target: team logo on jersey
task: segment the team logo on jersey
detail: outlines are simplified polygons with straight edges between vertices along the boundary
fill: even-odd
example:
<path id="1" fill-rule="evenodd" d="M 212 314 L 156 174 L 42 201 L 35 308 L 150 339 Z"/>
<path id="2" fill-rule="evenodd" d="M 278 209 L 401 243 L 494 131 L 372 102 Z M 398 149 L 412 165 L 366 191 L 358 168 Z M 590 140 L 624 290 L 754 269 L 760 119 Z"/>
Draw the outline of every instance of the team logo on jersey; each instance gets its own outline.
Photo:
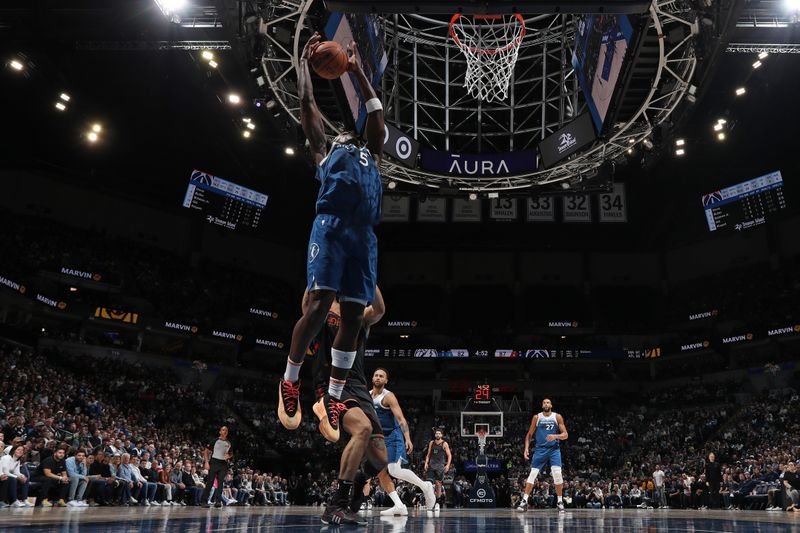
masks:
<path id="1" fill-rule="evenodd" d="M 318 255 L 320 250 L 319 246 L 317 243 L 313 243 L 310 245 L 309 252 L 309 263 L 313 262 Z"/>

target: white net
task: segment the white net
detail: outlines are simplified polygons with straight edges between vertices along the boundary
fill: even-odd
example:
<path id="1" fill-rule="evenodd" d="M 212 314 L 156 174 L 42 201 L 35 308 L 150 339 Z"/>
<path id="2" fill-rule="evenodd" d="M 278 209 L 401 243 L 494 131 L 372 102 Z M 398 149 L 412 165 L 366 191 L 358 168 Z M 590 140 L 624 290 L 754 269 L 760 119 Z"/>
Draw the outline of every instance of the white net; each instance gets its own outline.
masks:
<path id="1" fill-rule="evenodd" d="M 451 36 L 466 57 L 467 67 L 464 85 L 473 97 L 488 102 L 506 100 L 509 84 L 518 56 L 520 45 L 525 34 L 524 18 L 520 15 L 479 15 L 471 16 L 455 14 L 451 20 L 450 29 Z"/>

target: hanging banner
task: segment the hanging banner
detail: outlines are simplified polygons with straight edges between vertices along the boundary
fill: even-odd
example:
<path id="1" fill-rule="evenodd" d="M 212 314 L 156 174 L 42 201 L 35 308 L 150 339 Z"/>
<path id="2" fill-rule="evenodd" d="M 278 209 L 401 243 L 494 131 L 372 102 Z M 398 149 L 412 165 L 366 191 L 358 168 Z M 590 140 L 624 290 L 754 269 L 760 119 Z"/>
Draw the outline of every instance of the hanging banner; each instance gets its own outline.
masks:
<path id="1" fill-rule="evenodd" d="M 482 219 L 482 202 L 479 200 L 471 200 L 460 198 L 455 198 L 453 201 L 453 222 L 480 222 Z"/>
<path id="2" fill-rule="evenodd" d="M 587 223 L 591 222 L 591 212 L 589 195 L 579 194 L 577 195 L 567 195 L 562 198 L 563 212 L 563 218 L 564 222 L 571 222 Z"/>
<path id="3" fill-rule="evenodd" d="M 491 199 L 490 210 L 490 217 L 495 220 L 516 220 L 517 216 L 517 198 L 497 198 L 492 200 Z"/>
<path id="4" fill-rule="evenodd" d="M 418 205 L 417 220 L 421 222 L 446 222 L 446 199 L 442 197 L 429 197 L 427 198 L 419 198 Z"/>
<path id="5" fill-rule="evenodd" d="M 521 173 L 535 170 L 537 166 L 536 150 L 524 150 L 504 153 L 482 154 L 470 154 L 464 153 L 458 154 L 430 149 L 422 148 L 421 153 L 421 167 L 429 171 L 446 174 L 470 176 L 496 176 Z"/>
<path id="6" fill-rule="evenodd" d="M 527 222 L 555 222 L 555 202 L 553 197 L 546 196 L 535 198 L 527 198 Z"/>
<path id="7" fill-rule="evenodd" d="M 410 198 L 406 196 L 384 195 L 382 205 L 382 222 L 409 222 L 409 214 Z"/>
<path id="8" fill-rule="evenodd" d="M 599 222 L 604 223 L 622 223 L 627 222 L 627 209 L 625 191 L 625 186 L 621 183 L 615 183 L 613 192 L 601 193 L 597 195 L 599 208 Z"/>

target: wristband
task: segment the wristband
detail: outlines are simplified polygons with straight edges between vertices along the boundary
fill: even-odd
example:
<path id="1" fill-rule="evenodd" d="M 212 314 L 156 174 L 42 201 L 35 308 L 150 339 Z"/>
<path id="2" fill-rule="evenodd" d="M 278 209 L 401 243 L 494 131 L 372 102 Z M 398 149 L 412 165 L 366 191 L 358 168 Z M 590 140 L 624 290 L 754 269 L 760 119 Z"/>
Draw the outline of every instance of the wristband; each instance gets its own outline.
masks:
<path id="1" fill-rule="evenodd" d="M 368 113 L 371 113 L 383 109 L 381 101 L 376 97 L 367 101 L 365 105 Z"/>

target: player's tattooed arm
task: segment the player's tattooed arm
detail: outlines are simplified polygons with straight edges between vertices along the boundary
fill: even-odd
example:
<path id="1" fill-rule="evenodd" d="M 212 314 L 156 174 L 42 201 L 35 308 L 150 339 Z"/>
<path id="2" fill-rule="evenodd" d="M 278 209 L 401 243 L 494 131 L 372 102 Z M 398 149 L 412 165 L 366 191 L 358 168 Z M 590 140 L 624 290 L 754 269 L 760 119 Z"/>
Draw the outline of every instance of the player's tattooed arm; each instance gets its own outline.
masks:
<path id="1" fill-rule="evenodd" d="M 301 125 L 310 147 L 315 164 L 319 164 L 325 156 L 327 150 L 322 115 L 315 101 L 311 76 L 308 63 L 311 56 L 319 45 L 321 36 L 316 32 L 309 40 L 302 53 L 300 60 L 300 67 L 298 71 L 298 94 L 301 104 L 300 113 Z"/>
<path id="2" fill-rule="evenodd" d="M 397 421 L 404 438 L 407 453 L 411 453 L 413 450 L 413 444 L 411 438 L 408 424 L 400 407 L 396 396 L 392 393 L 388 393 L 384 399 L 385 405 L 389 407 Z"/>

